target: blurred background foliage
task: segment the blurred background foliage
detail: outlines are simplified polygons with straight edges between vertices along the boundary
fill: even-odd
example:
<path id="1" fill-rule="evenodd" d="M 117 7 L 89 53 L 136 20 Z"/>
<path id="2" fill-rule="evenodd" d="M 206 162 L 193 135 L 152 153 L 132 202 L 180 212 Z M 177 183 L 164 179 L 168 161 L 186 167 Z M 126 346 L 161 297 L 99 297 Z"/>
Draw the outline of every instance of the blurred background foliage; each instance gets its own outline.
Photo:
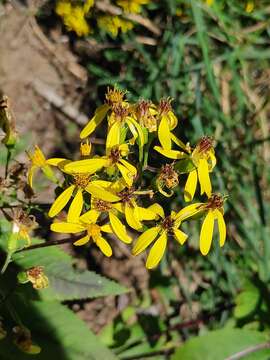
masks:
<path id="1" fill-rule="evenodd" d="M 159 31 L 154 32 L 138 23 L 132 30 L 114 37 L 102 30 L 83 38 L 67 31 L 55 13 L 55 1 L 47 2 L 40 8 L 36 18 L 46 34 L 55 27 L 62 26 L 62 31 L 68 35 L 70 48 L 79 58 L 80 63 L 88 70 L 87 92 L 81 103 L 81 111 L 91 116 L 95 108 L 103 102 L 107 86 L 115 84 L 128 91 L 128 98 L 134 101 L 143 98 L 156 102 L 162 97 L 173 97 L 173 107 L 179 119 L 177 136 L 194 144 L 203 135 L 214 136 L 218 163 L 213 178 L 215 191 L 228 195 L 225 217 L 228 230 L 227 242 L 222 250 L 215 243 L 208 257 L 202 257 L 198 250 L 199 225 L 195 223 L 187 230 L 190 235 L 187 245 L 180 248 L 173 244 L 159 268 L 150 273 L 149 289 L 137 295 L 114 321 L 103 328 L 99 336 L 103 343 L 112 348 L 120 359 L 155 359 L 194 360 L 203 358 L 210 360 L 237 359 L 229 356 L 242 350 L 259 345 L 258 350 L 245 355 L 245 359 L 269 359 L 270 296 L 269 177 L 270 146 L 269 141 L 270 91 L 270 7 L 268 1 L 254 1 L 253 11 L 247 11 L 247 1 L 227 0 L 216 0 L 209 2 L 190 0 L 166 0 L 150 2 L 143 6 L 141 16 L 151 21 Z M 164 206 L 178 207 L 182 205 L 182 190 L 175 196 L 165 201 Z M 150 154 L 150 165 L 154 166 L 158 159 L 156 154 Z"/>

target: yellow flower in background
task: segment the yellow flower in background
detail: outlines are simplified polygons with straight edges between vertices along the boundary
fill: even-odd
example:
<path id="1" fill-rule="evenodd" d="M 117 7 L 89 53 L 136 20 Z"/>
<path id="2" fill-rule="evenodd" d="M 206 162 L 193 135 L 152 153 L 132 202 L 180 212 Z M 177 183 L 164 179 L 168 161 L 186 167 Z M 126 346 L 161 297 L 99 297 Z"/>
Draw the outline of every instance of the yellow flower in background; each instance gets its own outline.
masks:
<path id="1" fill-rule="evenodd" d="M 194 216 L 199 213 L 206 212 L 206 215 L 202 224 L 200 235 L 200 250 L 203 255 L 207 255 L 210 249 L 212 242 L 215 220 L 218 224 L 219 238 L 219 243 L 221 248 L 224 244 L 226 239 L 226 226 L 223 215 L 224 211 L 223 204 L 224 206 L 224 197 L 217 194 L 212 194 L 206 203 L 202 203 L 192 204 L 184 208 L 178 213 L 177 218 L 181 222 L 189 218 Z"/>
<path id="2" fill-rule="evenodd" d="M 172 211 L 169 216 L 165 217 L 163 209 L 160 206 L 160 213 L 159 213 L 163 220 L 157 225 L 146 230 L 143 234 L 139 236 L 132 251 L 132 255 L 137 255 L 144 251 L 152 242 L 156 241 L 149 252 L 146 263 L 146 268 L 151 269 L 157 266 L 161 260 L 165 252 L 169 236 L 172 236 L 179 244 L 183 245 L 186 240 L 188 236 L 183 232 L 179 228 L 181 224 L 181 220 L 178 218 L 178 214 Z"/>
<path id="3" fill-rule="evenodd" d="M 100 214 L 90 210 L 84 214 L 79 217 L 76 222 L 56 222 L 51 225 L 51 230 L 55 232 L 64 233 L 74 234 L 83 232 L 87 232 L 85 236 L 75 242 L 74 241 L 74 245 L 79 246 L 83 245 L 92 240 L 99 248 L 105 256 L 110 257 L 112 254 L 112 250 L 110 245 L 107 241 L 102 235 L 102 232 L 107 233 L 113 233 L 111 226 L 108 224 L 103 225 L 99 225 L 96 223 Z"/>
<path id="4" fill-rule="evenodd" d="M 95 1 L 87 0 L 83 6 L 77 5 L 73 5 L 71 1 L 63 0 L 58 0 L 56 6 L 55 10 L 58 15 L 62 17 L 65 25 L 69 31 L 74 31 L 79 36 L 84 36 L 90 34 L 91 30 L 87 21 L 85 17 L 94 3 Z"/>
<path id="5" fill-rule="evenodd" d="M 214 2 L 214 0 L 205 0 L 205 1 L 208 6 L 211 6 Z"/>
<path id="6" fill-rule="evenodd" d="M 191 155 L 191 159 L 195 167 L 195 169 L 190 172 L 188 176 L 184 191 L 184 195 L 185 201 L 190 201 L 193 199 L 197 186 L 199 180 L 201 191 L 201 195 L 205 193 L 210 198 L 212 191 L 212 187 L 210 178 L 209 173 L 212 171 L 216 164 L 216 160 L 215 153 L 213 146 L 213 139 L 209 137 L 205 136 L 199 142 L 195 148 Z"/>
<path id="7" fill-rule="evenodd" d="M 119 33 L 120 30 L 124 33 L 125 33 L 133 28 L 134 26 L 132 22 L 121 18 L 120 16 L 102 15 L 97 17 L 97 22 L 99 27 L 108 33 L 113 37 L 115 38 Z"/>
<path id="8" fill-rule="evenodd" d="M 245 10 L 247 13 L 251 13 L 254 9 L 255 5 L 255 2 L 253 0 L 249 0 L 246 4 L 246 6 Z"/>
<path id="9" fill-rule="evenodd" d="M 117 145 L 110 149 L 106 156 L 98 158 L 87 159 L 71 162 L 64 166 L 64 170 L 68 173 L 83 174 L 85 173 L 92 174 L 104 167 L 108 169 L 107 170 L 112 176 L 118 169 L 125 181 L 128 186 L 132 186 L 134 180 L 137 174 L 137 169 L 122 157 L 127 157 L 129 152 L 127 144 L 120 144 L 122 145 Z"/>
<path id="10" fill-rule="evenodd" d="M 51 159 L 46 160 L 46 159 L 43 153 L 40 148 L 36 145 L 33 153 L 28 153 L 27 151 L 27 154 L 31 162 L 31 164 L 30 168 L 28 172 L 28 182 L 31 188 L 33 188 L 33 181 L 34 173 L 35 173 L 37 169 L 41 169 L 45 176 L 50 180 L 56 183 L 57 179 L 54 174 L 53 171 L 50 166 L 51 164 Z"/>
<path id="11" fill-rule="evenodd" d="M 150 0 L 117 0 L 117 5 L 121 7 L 125 11 L 123 12 L 132 13 L 140 13 L 141 11 L 141 6 L 146 4 L 150 3 Z"/>

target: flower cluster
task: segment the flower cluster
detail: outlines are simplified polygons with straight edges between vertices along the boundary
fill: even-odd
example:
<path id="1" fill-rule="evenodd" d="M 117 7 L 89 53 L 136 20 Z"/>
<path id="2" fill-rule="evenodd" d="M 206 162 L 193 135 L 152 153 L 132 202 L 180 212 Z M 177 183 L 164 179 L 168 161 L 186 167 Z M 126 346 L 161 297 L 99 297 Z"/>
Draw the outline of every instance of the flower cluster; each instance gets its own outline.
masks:
<path id="1" fill-rule="evenodd" d="M 61 191 L 51 206 L 48 215 L 55 218 L 65 207 L 67 211 L 66 221 L 54 221 L 51 226 L 51 231 L 72 234 L 80 234 L 73 244 L 77 246 L 92 242 L 107 256 L 113 255 L 109 239 L 111 234 L 126 244 L 132 243 L 136 233 L 140 233 L 132 249 L 132 255 L 138 255 L 153 243 L 147 258 L 146 267 L 151 268 L 157 266 L 164 254 L 168 240 L 173 238 L 182 246 L 188 237 L 181 229 L 182 223 L 188 219 L 204 217 L 200 235 L 200 250 L 203 255 L 208 254 L 212 241 L 215 221 L 217 222 L 220 238 L 220 246 L 224 246 L 226 235 L 226 228 L 223 216 L 224 196 L 213 193 L 210 177 L 216 163 L 213 139 L 207 136 L 201 138 L 194 147 L 180 140 L 172 131 L 178 126 L 178 120 L 172 108 L 172 99 L 161 99 L 158 104 L 144 100 L 134 103 L 128 101 L 125 92 L 115 87 L 107 90 L 104 104 L 97 108 L 93 116 L 81 132 L 80 159 L 74 161 L 63 158 L 52 158 L 46 160 L 40 149 L 36 147 L 34 154 L 29 156 L 32 163 L 29 172 L 29 185 L 33 186 L 33 170 L 40 168 L 48 179 L 55 181 L 56 177 L 52 169 L 58 169 L 65 180 L 61 183 L 56 179 Z M 206 201 L 189 204 L 181 209 L 166 214 L 161 204 L 179 189 L 179 175 L 187 178 L 183 191 L 185 202 L 191 202 L 194 198 L 197 188 L 200 187 L 200 195 L 205 197 Z M 106 129 L 106 138 L 102 156 L 94 154 L 91 144 L 91 135 L 100 129 Z M 148 165 L 149 154 L 159 164 L 172 158 L 172 161 L 164 164 L 159 168 Z M 147 174 L 150 170 L 156 172 L 155 178 L 147 185 Z"/>
<path id="2" fill-rule="evenodd" d="M 93 31 L 93 26 L 91 26 L 95 19 L 99 28 L 100 28 L 114 37 L 116 37 L 121 30 L 124 33 L 132 29 L 133 27 L 133 22 L 126 19 L 130 14 L 137 14 L 141 12 L 142 6 L 150 2 L 150 0 L 116 0 L 116 6 L 108 4 L 108 9 L 95 7 L 94 0 L 79 1 L 63 0 L 57 0 L 55 12 L 62 18 L 65 25 L 69 31 L 74 31 L 79 36 L 85 36 L 91 34 Z M 97 12 L 102 9 L 103 13 Z"/>

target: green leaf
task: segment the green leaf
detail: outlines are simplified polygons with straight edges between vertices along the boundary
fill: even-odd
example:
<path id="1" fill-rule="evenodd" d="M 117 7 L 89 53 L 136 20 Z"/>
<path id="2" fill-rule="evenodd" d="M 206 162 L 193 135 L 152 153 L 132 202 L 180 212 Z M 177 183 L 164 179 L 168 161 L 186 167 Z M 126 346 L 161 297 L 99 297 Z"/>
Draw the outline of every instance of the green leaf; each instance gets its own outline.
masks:
<path id="1" fill-rule="evenodd" d="M 101 296 L 114 295 L 118 295 L 129 291 L 124 287 L 111 280 L 105 278 L 91 271 L 77 271 L 73 266 L 74 261 L 71 256 L 66 253 L 60 248 L 56 246 L 52 246 L 19 252 L 13 255 L 13 261 L 22 271 L 37 266 L 43 266 L 45 274 L 49 279 L 49 287 L 45 289 L 37 291 L 33 289 L 30 284 L 25 285 L 24 291 L 27 291 L 28 295 L 32 300 L 37 298 L 45 300 L 61 300 L 59 301 L 93 298 Z M 9 228 L 8 223 L 1 220 L 1 236 L 0 247 L 7 251 Z M 40 239 L 32 239 L 33 244 L 43 243 Z"/>
<path id="2" fill-rule="evenodd" d="M 31 332 L 33 342 L 39 345 L 42 349 L 41 353 L 32 358 L 38 360 L 58 359 L 61 360 L 98 360 L 102 359 L 111 360 L 117 360 L 116 356 L 100 342 L 98 338 L 88 329 L 85 323 L 76 316 L 73 312 L 57 302 L 41 302 L 37 301 L 25 303 L 16 298 L 16 303 L 19 315 L 25 319 L 24 325 L 28 327 Z M 28 360 L 32 357 L 25 354 L 16 348 L 9 336 L 0 342 L 0 356 L 1 360 Z"/>
<path id="3" fill-rule="evenodd" d="M 258 288 L 251 283 L 247 283 L 242 292 L 236 296 L 235 303 L 236 301 L 236 306 L 234 310 L 234 316 L 239 319 L 242 318 L 246 317 L 252 313 L 256 308 L 259 302 L 260 298 L 260 294 Z"/>
<path id="4" fill-rule="evenodd" d="M 269 341 L 268 335 L 261 332 L 239 329 L 229 329 L 225 328 L 220 330 L 212 331 L 202 336 L 197 337 L 187 341 L 183 346 L 181 346 L 171 358 L 171 360 L 224 360 L 226 358 L 246 349 Z M 246 359 L 261 360 L 265 360 L 269 359 L 270 353 L 270 349 L 257 351 L 244 358 Z"/>
<path id="5" fill-rule="evenodd" d="M 127 292 L 127 289 L 113 281 L 107 279 L 91 271 L 77 271 L 72 265 L 72 258 L 57 247 L 50 247 L 46 248 L 42 248 L 19 253 L 14 255 L 14 260 L 17 265 L 24 270 L 36 266 L 43 266 L 45 274 L 49 279 L 49 287 L 38 292 L 39 299 L 47 300 L 61 300 L 59 301 L 70 300 L 92 298 L 109 295 L 118 295 Z M 30 285 L 26 285 L 29 289 L 29 294 L 32 298 L 36 298 L 36 291 L 32 290 Z"/>

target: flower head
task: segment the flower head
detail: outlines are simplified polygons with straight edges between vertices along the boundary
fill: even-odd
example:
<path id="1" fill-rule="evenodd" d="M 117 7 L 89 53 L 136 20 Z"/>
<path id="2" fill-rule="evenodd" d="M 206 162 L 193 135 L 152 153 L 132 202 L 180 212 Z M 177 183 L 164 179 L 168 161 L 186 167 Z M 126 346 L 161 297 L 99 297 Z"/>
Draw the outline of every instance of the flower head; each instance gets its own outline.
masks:
<path id="1" fill-rule="evenodd" d="M 206 203 L 202 203 L 192 204 L 184 208 L 178 213 L 177 218 L 181 221 L 183 221 L 194 216 L 199 213 L 206 214 L 202 226 L 200 236 L 200 250 L 203 255 L 207 255 L 210 249 L 212 242 L 215 221 L 217 220 L 219 233 L 219 243 L 221 248 L 224 244 L 226 239 L 226 227 L 223 216 L 224 210 L 223 206 L 225 198 L 218 194 L 212 194 Z"/>
<path id="2" fill-rule="evenodd" d="M 177 242 L 183 245 L 187 238 L 187 235 L 179 229 L 181 222 L 177 216 L 178 214 L 172 211 L 169 216 L 165 217 L 163 209 L 160 207 L 159 215 L 163 218 L 156 226 L 152 227 L 147 230 L 138 238 L 132 251 L 133 255 L 138 255 L 147 248 L 150 244 L 154 242 L 154 244 L 149 252 L 146 263 L 146 267 L 149 269 L 156 267 L 162 258 L 164 254 L 167 244 L 169 237 L 173 237 Z"/>
<path id="3" fill-rule="evenodd" d="M 58 182 L 50 166 L 50 161 L 46 159 L 43 153 L 40 148 L 36 145 L 33 153 L 27 153 L 28 156 L 30 161 L 31 161 L 31 165 L 28 174 L 28 182 L 31 188 L 33 187 L 33 178 L 34 174 L 37 169 L 41 169 L 45 176 L 50 180 L 54 182 Z"/>
<path id="4" fill-rule="evenodd" d="M 97 222 L 99 216 L 98 212 L 91 210 L 80 216 L 76 222 L 56 222 L 51 225 L 51 230 L 55 232 L 75 234 L 78 233 L 85 232 L 85 236 L 78 240 L 74 242 L 74 245 L 79 246 L 83 245 L 90 241 L 92 241 L 97 245 L 104 255 L 109 257 L 112 255 L 112 251 L 111 247 L 107 241 L 102 235 L 102 233 L 113 233 L 111 226 L 109 224 L 103 225 L 98 225 Z"/>
<path id="5" fill-rule="evenodd" d="M 117 0 L 117 5 L 118 5 L 123 8 L 124 12 L 129 13 L 134 13 L 136 14 L 141 12 L 141 6 L 149 3 L 152 0 Z"/>

